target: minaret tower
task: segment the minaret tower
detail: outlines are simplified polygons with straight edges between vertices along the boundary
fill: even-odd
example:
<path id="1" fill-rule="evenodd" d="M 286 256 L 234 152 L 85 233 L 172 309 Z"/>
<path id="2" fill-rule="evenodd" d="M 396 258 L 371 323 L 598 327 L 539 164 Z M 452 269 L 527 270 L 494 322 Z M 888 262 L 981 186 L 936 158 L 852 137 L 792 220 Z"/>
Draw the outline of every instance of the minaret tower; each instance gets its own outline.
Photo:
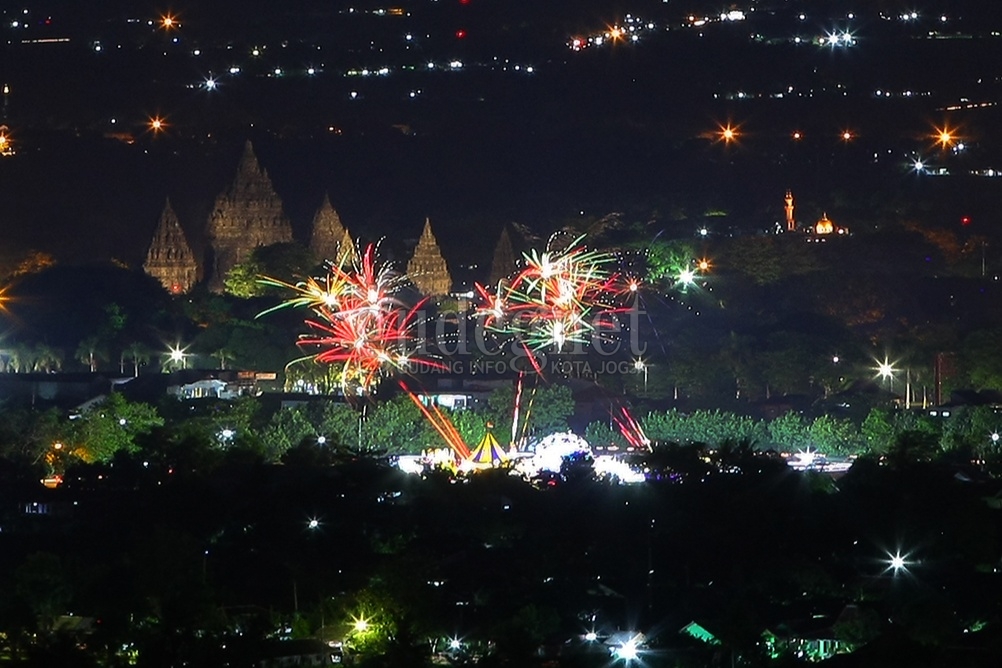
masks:
<path id="1" fill-rule="evenodd" d="M 794 216 L 794 198 L 790 189 L 786 190 L 785 201 L 786 226 L 787 232 L 792 232 L 796 231 L 797 227 Z"/>

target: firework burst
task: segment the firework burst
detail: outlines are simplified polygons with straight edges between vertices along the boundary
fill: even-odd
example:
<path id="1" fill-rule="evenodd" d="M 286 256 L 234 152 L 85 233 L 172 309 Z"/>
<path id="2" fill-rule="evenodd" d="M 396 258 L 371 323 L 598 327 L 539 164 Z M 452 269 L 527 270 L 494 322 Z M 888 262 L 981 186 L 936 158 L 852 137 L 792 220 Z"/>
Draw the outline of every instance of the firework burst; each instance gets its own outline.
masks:
<path id="1" fill-rule="evenodd" d="M 353 387 L 359 395 L 370 392 L 381 377 L 395 372 L 406 371 L 409 365 L 416 362 L 433 367 L 439 366 L 435 361 L 415 358 L 413 334 L 424 300 L 409 308 L 397 297 L 397 293 L 406 280 L 405 276 L 394 271 L 389 265 L 377 262 L 375 245 L 369 245 L 363 253 L 356 254 L 357 261 L 343 264 L 329 264 L 327 274 L 323 279 L 310 278 L 295 284 L 269 278 L 262 279 L 263 283 L 292 290 L 295 295 L 261 315 L 286 307 L 304 307 L 312 310 L 313 316 L 305 321 L 311 332 L 300 336 L 298 344 L 303 349 L 316 351 L 307 356 L 320 364 L 340 364 L 339 383 L 347 396 Z"/>
<path id="2" fill-rule="evenodd" d="M 630 282 L 623 284 L 618 274 L 609 269 L 616 259 L 612 253 L 590 250 L 583 245 L 583 237 L 578 237 L 566 246 L 556 247 L 553 237 L 544 252 L 533 251 L 523 255 L 525 267 L 509 281 L 501 281 L 493 292 L 481 286 L 476 286 L 483 304 L 478 312 L 485 320 L 486 326 L 494 330 L 512 334 L 529 350 L 537 351 L 549 348 L 558 352 L 568 345 L 586 343 L 595 332 L 600 315 L 618 310 L 615 303 L 620 295 L 631 292 Z"/>

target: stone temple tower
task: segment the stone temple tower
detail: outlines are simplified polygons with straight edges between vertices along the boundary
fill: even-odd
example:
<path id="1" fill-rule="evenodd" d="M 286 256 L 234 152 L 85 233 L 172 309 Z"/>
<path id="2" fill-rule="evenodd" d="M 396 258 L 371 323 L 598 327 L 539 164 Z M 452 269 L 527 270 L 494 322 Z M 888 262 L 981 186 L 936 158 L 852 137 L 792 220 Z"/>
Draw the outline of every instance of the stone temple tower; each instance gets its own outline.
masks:
<path id="1" fill-rule="evenodd" d="M 331 199 L 324 194 L 324 200 L 321 204 L 314 219 L 313 233 L 310 238 L 310 250 L 319 261 L 330 261 L 339 264 L 346 258 L 351 259 L 355 246 L 351 235 L 341 221 L 341 217 L 331 204 Z"/>
<path id="2" fill-rule="evenodd" d="M 427 296 L 433 296 L 446 295 L 451 291 L 452 281 L 449 271 L 430 226 L 430 219 L 426 219 L 422 234 L 415 249 L 414 254 L 407 267 L 407 275 L 421 293 Z"/>
<path id="3" fill-rule="evenodd" d="M 234 265 L 247 260 L 256 247 L 292 241 L 291 225 L 283 212 L 281 203 L 265 170 L 260 167 L 249 140 L 245 146 L 235 179 L 228 190 L 218 197 L 209 220 L 207 233 L 213 256 L 209 285 L 210 289 L 217 292 L 222 290 L 224 278 Z"/>
<path id="4" fill-rule="evenodd" d="M 785 201 L 786 227 L 787 232 L 792 232 L 796 231 L 797 227 L 794 216 L 794 198 L 790 189 L 786 190 Z"/>
<path id="5" fill-rule="evenodd" d="M 493 256 L 491 271 L 488 280 L 488 285 L 495 285 L 500 281 L 511 276 L 518 267 L 517 260 L 507 224 L 503 228 Z"/>
<path id="6" fill-rule="evenodd" d="M 166 203 L 143 266 L 146 273 L 160 281 L 169 292 L 176 294 L 188 292 L 197 281 L 197 262 L 168 198 Z"/>

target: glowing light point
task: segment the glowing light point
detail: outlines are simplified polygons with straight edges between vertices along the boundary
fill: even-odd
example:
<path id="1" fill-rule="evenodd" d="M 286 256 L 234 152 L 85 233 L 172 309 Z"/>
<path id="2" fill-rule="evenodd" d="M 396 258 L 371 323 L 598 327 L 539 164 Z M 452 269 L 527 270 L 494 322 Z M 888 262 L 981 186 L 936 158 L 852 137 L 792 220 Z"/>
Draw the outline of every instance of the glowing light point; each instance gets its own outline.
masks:
<path id="1" fill-rule="evenodd" d="M 615 656 L 617 659 L 621 659 L 627 662 L 637 659 L 639 654 L 635 640 L 630 639 L 615 650 Z"/>
<path id="2" fill-rule="evenodd" d="M 369 624 L 367 620 L 361 617 L 360 618 L 354 619 L 352 627 L 355 632 L 359 633 L 363 633 L 369 629 Z"/>
<path id="3" fill-rule="evenodd" d="M 883 362 L 879 363 L 876 368 L 878 376 L 886 380 L 888 379 L 892 379 L 895 371 L 896 371 L 892 364 L 885 358 Z"/>
<path id="4" fill-rule="evenodd" d="M 695 273 L 692 269 L 686 268 L 680 272 L 678 280 L 684 285 L 693 285 L 695 277 Z"/>
<path id="5" fill-rule="evenodd" d="M 903 555 L 899 552 L 892 555 L 888 554 L 888 570 L 892 571 L 896 574 L 903 570 L 907 570 L 909 562 L 907 559 L 907 555 Z"/>

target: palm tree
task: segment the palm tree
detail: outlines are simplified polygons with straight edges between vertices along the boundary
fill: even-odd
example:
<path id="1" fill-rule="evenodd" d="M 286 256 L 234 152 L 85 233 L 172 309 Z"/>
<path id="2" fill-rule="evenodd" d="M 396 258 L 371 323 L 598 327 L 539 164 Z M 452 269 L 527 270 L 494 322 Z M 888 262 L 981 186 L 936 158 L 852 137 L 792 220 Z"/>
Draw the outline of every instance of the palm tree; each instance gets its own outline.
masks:
<path id="1" fill-rule="evenodd" d="M 227 360 L 231 361 L 235 359 L 236 357 L 232 351 L 225 348 L 221 348 L 210 355 L 219 360 L 220 366 L 220 370 L 226 370 L 226 364 Z"/>
<path id="2" fill-rule="evenodd" d="M 150 358 L 150 351 L 145 345 L 139 342 L 133 342 L 123 350 L 120 359 L 120 368 L 123 374 L 124 372 L 125 359 L 131 359 L 134 369 L 134 376 L 138 376 L 138 370 L 140 365 L 149 362 Z"/>
<path id="3" fill-rule="evenodd" d="M 98 360 L 107 360 L 107 355 L 101 345 L 100 339 L 96 336 L 91 336 L 81 341 L 76 351 L 75 357 L 80 362 L 89 367 L 90 372 L 95 373 L 98 368 Z"/>
<path id="4" fill-rule="evenodd" d="M 33 348 L 25 344 L 16 344 L 10 349 L 9 368 L 14 372 L 29 372 L 33 369 L 35 354 Z"/>
<path id="5" fill-rule="evenodd" d="M 34 349 L 34 357 L 33 370 L 48 373 L 61 370 L 63 355 L 62 351 L 43 343 L 38 343 Z"/>

